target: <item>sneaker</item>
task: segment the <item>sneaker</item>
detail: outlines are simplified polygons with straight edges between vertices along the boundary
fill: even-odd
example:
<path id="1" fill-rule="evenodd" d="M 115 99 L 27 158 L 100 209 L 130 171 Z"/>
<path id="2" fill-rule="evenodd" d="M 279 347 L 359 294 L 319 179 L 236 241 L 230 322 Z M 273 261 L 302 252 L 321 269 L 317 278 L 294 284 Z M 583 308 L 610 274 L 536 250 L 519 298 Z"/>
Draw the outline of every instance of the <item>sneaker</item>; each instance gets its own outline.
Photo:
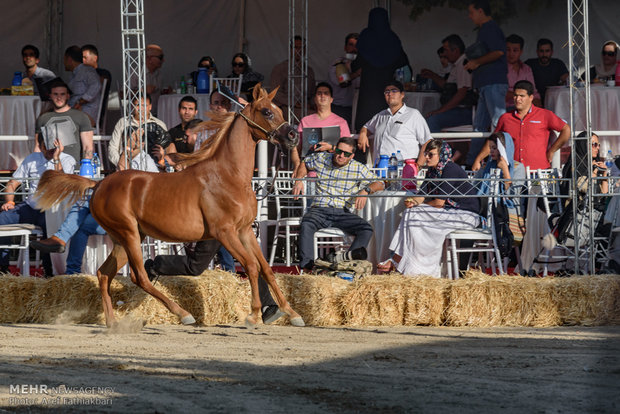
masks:
<path id="1" fill-rule="evenodd" d="M 49 238 L 44 240 L 30 242 L 30 246 L 44 253 L 62 253 L 65 251 L 65 247 L 66 243 L 57 237 L 53 236 Z"/>
<path id="2" fill-rule="evenodd" d="M 285 314 L 285 313 L 281 311 L 277 305 L 272 305 L 263 307 L 262 312 L 262 317 L 263 323 L 267 325 L 273 323 Z"/>
<path id="3" fill-rule="evenodd" d="M 147 273 L 148 278 L 152 283 L 158 279 L 159 275 L 153 268 L 154 266 L 154 261 L 151 259 L 149 259 L 145 261 L 144 266 Z"/>

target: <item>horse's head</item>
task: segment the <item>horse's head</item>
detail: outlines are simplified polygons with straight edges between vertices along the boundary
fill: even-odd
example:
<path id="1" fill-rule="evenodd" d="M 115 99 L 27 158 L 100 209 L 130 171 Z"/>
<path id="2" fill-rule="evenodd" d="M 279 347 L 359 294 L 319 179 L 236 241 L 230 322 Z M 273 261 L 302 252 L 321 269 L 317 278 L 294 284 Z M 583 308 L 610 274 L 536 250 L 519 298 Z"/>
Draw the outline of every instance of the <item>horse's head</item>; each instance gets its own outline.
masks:
<path id="1" fill-rule="evenodd" d="M 247 108 L 242 111 L 242 115 L 248 122 L 252 131 L 252 136 L 256 139 L 260 139 L 267 140 L 274 144 L 279 144 L 288 149 L 294 148 L 298 142 L 298 133 L 293 127 L 284 120 L 282 112 L 272 101 L 277 92 L 278 87 L 268 94 L 259 82 L 254 88 L 253 95 L 254 101 Z"/>

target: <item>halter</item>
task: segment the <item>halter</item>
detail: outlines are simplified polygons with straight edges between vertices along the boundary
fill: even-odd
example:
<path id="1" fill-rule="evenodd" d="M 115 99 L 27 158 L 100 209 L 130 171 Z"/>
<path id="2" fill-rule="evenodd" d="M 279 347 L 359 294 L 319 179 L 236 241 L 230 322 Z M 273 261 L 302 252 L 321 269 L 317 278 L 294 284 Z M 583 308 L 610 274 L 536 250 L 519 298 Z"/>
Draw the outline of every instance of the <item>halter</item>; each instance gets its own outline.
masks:
<path id="1" fill-rule="evenodd" d="M 280 128 L 286 124 L 285 120 L 284 122 L 283 122 L 277 127 L 270 132 L 253 121 L 244 114 L 242 112 L 238 112 L 239 115 L 246 120 L 246 122 L 252 126 L 257 128 L 266 134 L 268 141 L 275 144 L 274 139 L 275 135 Z M 256 138 L 255 141 L 257 141 Z"/>

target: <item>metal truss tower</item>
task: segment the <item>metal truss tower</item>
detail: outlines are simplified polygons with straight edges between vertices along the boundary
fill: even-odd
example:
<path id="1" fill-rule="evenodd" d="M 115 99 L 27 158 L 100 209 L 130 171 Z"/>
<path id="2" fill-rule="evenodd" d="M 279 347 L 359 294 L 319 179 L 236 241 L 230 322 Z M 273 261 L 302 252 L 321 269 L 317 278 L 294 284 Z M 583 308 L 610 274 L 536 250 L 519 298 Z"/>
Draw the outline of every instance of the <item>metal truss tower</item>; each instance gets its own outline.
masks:
<path id="1" fill-rule="evenodd" d="M 297 124 L 301 118 L 307 114 L 308 92 L 307 88 L 308 72 L 308 0 L 289 0 L 289 26 L 288 70 L 288 122 L 291 124 Z M 302 36 L 302 46 L 298 52 L 294 47 L 294 40 L 295 36 Z M 296 109 L 300 119 L 296 119 Z"/>
<path id="2" fill-rule="evenodd" d="M 577 173 L 573 173 L 573 178 L 571 186 L 575 241 L 574 253 L 575 261 L 575 273 L 584 272 L 593 273 L 595 268 L 594 239 L 595 224 L 593 218 L 593 195 L 597 193 L 598 182 L 592 182 L 591 125 L 590 79 L 588 11 L 588 0 L 567 0 L 568 19 L 569 69 L 570 76 L 568 81 L 570 102 L 571 156 L 573 172 L 580 171 L 587 171 L 587 190 L 585 196 L 580 196 Z M 585 127 L 586 137 L 576 137 L 576 120 L 580 118 L 576 112 L 579 107 L 578 102 L 585 102 Z M 586 158 L 577 159 L 575 148 L 577 141 L 586 141 L 587 151 Z M 587 233 L 589 240 L 584 240 L 577 235 Z M 581 73 L 585 73 L 585 82 L 580 79 Z M 582 233 L 583 228 L 588 230 Z"/>
<path id="3" fill-rule="evenodd" d="M 121 12 L 121 24 L 123 59 L 123 91 L 121 103 L 123 119 L 125 120 L 125 125 L 123 137 L 123 152 L 127 149 L 128 132 L 132 117 L 138 103 L 143 102 L 146 96 L 145 40 L 144 35 L 144 0 L 120 0 Z M 139 122 L 142 132 L 146 130 L 146 111 L 139 111 Z M 138 134 L 141 146 L 143 137 L 146 139 L 146 134 Z M 126 153 L 126 160 L 130 160 L 131 155 Z M 141 169 L 146 169 L 143 164 Z"/>

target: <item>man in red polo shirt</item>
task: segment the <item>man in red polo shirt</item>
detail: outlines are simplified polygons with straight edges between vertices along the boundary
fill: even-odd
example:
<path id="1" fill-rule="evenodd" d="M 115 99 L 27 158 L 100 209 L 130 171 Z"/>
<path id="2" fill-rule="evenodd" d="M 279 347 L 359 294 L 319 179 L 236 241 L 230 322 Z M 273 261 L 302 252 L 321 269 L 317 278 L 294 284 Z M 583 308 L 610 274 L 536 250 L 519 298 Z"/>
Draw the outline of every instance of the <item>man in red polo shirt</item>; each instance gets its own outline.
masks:
<path id="1" fill-rule="evenodd" d="M 515 83 L 514 92 L 515 111 L 506 113 L 500 117 L 495 132 L 505 132 L 511 135 L 514 143 L 514 160 L 518 161 L 533 170 L 549 168 L 554 153 L 568 142 L 570 135 L 570 128 L 568 124 L 550 111 L 533 105 L 534 86 L 531 82 L 523 80 Z M 473 162 L 472 170 L 479 170 L 481 161 L 489 154 L 488 141 Z M 551 131 L 556 131 L 560 133 L 557 139 L 549 147 L 549 139 Z"/>

